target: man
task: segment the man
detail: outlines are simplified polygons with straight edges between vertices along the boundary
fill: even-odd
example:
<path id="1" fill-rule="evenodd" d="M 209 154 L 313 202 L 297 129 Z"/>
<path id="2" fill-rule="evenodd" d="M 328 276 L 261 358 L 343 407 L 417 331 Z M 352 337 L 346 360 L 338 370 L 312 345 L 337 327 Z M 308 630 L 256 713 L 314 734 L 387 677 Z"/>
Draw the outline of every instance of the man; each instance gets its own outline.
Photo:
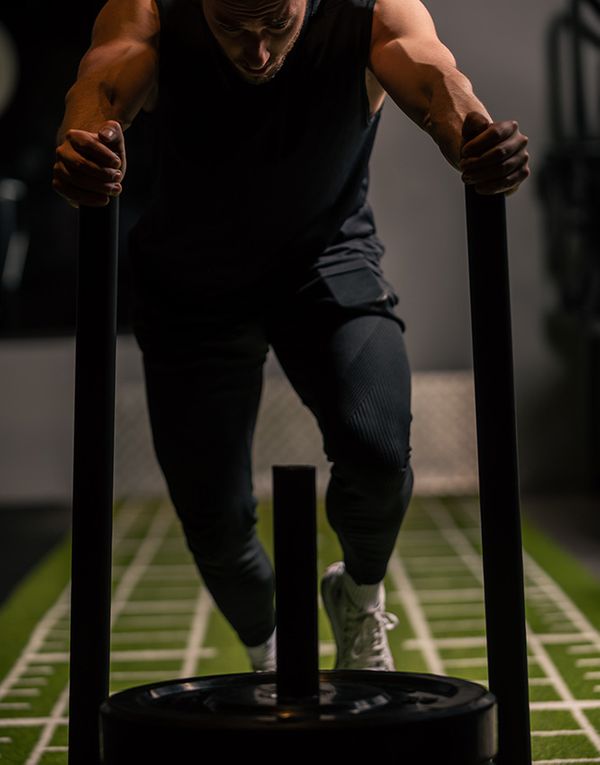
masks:
<path id="1" fill-rule="evenodd" d="M 250 454 L 266 352 L 272 347 L 293 386 L 317 419 L 332 468 L 326 499 L 327 516 L 340 541 L 345 559 L 328 567 L 320 587 L 337 644 L 336 668 L 394 669 L 386 634 L 397 620 L 385 611 L 383 580 L 412 491 L 410 456 L 410 372 L 403 339 L 404 323 L 393 311 L 398 299 L 380 271 L 382 249 L 367 200 L 368 162 L 386 94 L 436 141 L 444 156 L 480 194 L 513 193 L 529 174 L 526 139 L 513 121 L 494 122 L 441 41 L 421 0 L 108 0 L 95 23 L 92 42 L 66 99 L 66 113 L 59 133 L 53 187 L 73 205 L 101 206 L 120 193 L 127 166 L 123 133 L 141 109 L 156 112 L 160 151 L 155 199 L 132 233 L 130 250 L 135 296 L 133 327 L 143 353 L 147 395 L 156 453 L 199 570 L 216 603 L 247 648 L 253 670 L 275 669 L 272 566 L 256 537 Z"/>

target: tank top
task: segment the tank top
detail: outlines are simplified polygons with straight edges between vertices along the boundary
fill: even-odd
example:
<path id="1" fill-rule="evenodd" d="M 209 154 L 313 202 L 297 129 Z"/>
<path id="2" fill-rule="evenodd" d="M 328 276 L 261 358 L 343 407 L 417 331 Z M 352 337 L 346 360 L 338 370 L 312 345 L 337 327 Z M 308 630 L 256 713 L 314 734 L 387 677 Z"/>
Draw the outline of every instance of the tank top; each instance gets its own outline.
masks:
<path id="1" fill-rule="evenodd" d="M 208 28 L 200 0 L 157 0 L 160 16 L 159 95 L 155 117 L 158 129 L 159 167 L 154 199 L 134 230 L 134 238 L 142 252 L 201 269 L 212 269 L 238 258 L 269 260 L 312 259 L 328 248 L 352 242 L 352 246 L 378 258 L 384 249 L 376 236 L 372 211 L 367 202 L 368 164 L 381 112 L 371 116 L 364 75 L 369 55 L 374 0 L 308 0 L 302 29 L 282 68 L 272 80 L 259 86 L 243 81 Z"/>

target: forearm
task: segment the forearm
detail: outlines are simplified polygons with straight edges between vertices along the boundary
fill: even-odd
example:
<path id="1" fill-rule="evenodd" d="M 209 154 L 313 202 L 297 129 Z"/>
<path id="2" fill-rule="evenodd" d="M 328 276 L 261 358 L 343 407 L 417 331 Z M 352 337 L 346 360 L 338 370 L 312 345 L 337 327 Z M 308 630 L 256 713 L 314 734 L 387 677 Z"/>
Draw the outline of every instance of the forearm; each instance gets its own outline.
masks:
<path id="1" fill-rule="evenodd" d="M 446 158 L 456 169 L 459 165 L 462 137 L 462 129 L 466 115 L 471 112 L 477 112 L 484 115 L 492 122 L 492 118 L 480 100 L 475 96 L 471 83 L 468 78 L 455 68 L 434 71 L 426 90 L 426 108 L 422 111 L 421 126 L 435 141 Z"/>
<path id="2" fill-rule="evenodd" d="M 97 132 L 99 126 L 108 120 L 117 120 L 124 130 L 129 127 L 139 112 L 152 96 L 155 88 L 154 70 L 155 66 L 155 53 L 151 50 L 132 50 L 132 45 L 122 45 L 116 50 L 114 45 L 110 52 L 100 49 L 89 52 L 81 62 L 78 79 L 68 92 L 65 101 L 65 114 L 56 139 L 60 145 L 69 129 L 76 129 Z M 107 58 L 112 61 L 116 60 L 120 63 L 107 65 L 104 63 Z"/>
<path id="3" fill-rule="evenodd" d="M 106 120 L 117 119 L 115 105 L 111 99 L 109 90 L 101 78 L 94 78 L 88 77 L 79 79 L 69 90 L 65 99 L 65 114 L 57 135 L 57 144 L 60 145 L 65 139 L 66 134 L 71 128 L 95 133 Z"/>

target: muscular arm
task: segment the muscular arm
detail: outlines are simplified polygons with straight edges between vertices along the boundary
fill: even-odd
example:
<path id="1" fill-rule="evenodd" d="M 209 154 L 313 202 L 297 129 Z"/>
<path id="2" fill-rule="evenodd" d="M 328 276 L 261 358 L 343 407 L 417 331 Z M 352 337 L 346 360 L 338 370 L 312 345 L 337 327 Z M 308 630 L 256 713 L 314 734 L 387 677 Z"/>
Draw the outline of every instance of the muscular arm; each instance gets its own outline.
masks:
<path id="1" fill-rule="evenodd" d="M 377 0 L 374 10 L 370 63 L 370 68 L 382 86 L 401 109 L 433 138 L 448 161 L 456 168 L 468 173 L 462 176 L 466 182 L 472 182 L 472 175 L 479 184 L 476 188 L 483 193 L 514 190 L 529 173 L 525 148 L 527 140 L 518 130 L 518 124 L 512 121 L 494 123 L 486 108 L 474 93 L 469 79 L 457 69 L 455 57 L 438 38 L 432 18 L 420 0 Z"/>
<path id="2" fill-rule="evenodd" d="M 125 145 L 123 133 L 142 108 L 151 109 L 156 98 L 158 61 L 159 21 L 155 0 L 108 0 L 95 22 L 91 45 L 81 61 L 76 82 L 67 93 L 65 114 L 57 135 L 56 161 L 53 170 L 53 189 L 73 205 L 104 206 L 111 197 L 120 194 L 126 169 Z"/>
<path id="3" fill-rule="evenodd" d="M 151 108 L 157 85 L 159 19 L 154 0 L 108 0 L 97 18 L 93 29 L 91 46 L 80 62 L 77 80 L 67 93 L 65 115 L 59 132 L 58 143 L 62 142 L 67 131 L 72 128 L 91 131 L 96 131 L 101 124 L 110 119 L 118 121 L 126 130 L 142 108 Z"/>

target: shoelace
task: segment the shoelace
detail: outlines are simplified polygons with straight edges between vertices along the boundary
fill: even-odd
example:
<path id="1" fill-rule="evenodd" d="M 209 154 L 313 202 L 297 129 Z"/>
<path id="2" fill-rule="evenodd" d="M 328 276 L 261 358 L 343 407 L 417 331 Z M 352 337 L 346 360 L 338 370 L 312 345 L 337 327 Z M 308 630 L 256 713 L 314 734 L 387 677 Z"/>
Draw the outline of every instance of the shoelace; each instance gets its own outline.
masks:
<path id="1" fill-rule="evenodd" d="M 394 628 L 398 623 L 397 615 L 387 612 L 375 610 L 366 613 L 359 611 L 348 614 L 345 625 L 344 636 L 346 662 L 348 655 L 353 662 L 360 660 L 366 668 L 384 666 L 388 658 L 388 647 L 386 637 L 386 632 Z M 357 629 L 357 622 L 361 623 Z"/>

